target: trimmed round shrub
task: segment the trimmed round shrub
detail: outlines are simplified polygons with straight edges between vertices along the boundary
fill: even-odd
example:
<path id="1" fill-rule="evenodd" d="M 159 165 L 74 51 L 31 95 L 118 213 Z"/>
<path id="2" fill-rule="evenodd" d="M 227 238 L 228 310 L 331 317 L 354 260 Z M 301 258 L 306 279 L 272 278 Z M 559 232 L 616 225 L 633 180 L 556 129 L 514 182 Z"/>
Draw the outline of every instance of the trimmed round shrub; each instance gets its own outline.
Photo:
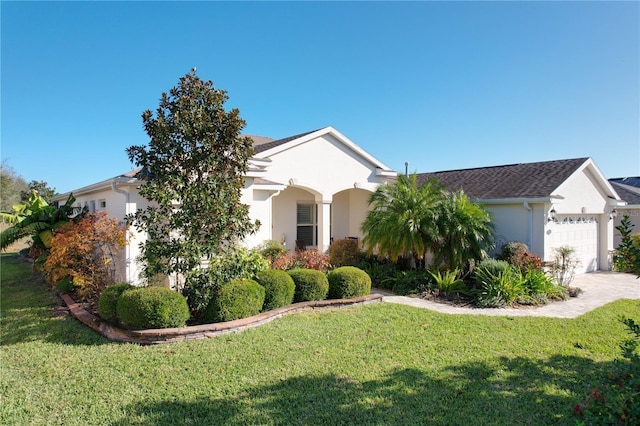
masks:
<path id="1" fill-rule="evenodd" d="M 328 274 L 329 290 L 328 297 L 332 299 L 348 299 L 361 296 L 368 295 L 371 289 L 371 279 L 366 272 L 358 268 L 351 266 L 343 266 L 332 271 Z"/>
<path id="2" fill-rule="evenodd" d="M 123 292 L 117 300 L 116 308 L 117 318 L 125 325 L 137 329 L 146 329 L 183 327 L 190 316 L 189 308 L 185 297 L 181 294 L 168 288 L 152 286 L 127 290 Z"/>
<path id="3" fill-rule="evenodd" d="M 293 269 L 288 272 L 295 284 L 294 302 L 298 302 L 322 300 L 326 298 L 328 293 L 329 287 L 327 276 L 323 272 L 312 269 Z"/>
<path id="4" fill-rule="evenodd" d="M 100 317 L 108 321 L 116 320 L 117 316 L 116 308 L 118 299 L 123 292 L 134 288 L 133 286 L 127 283 L 120 283 L 106 287 L 99 296 L 98 307 L 98 312 Z"/>
<path id="5" fill-rule="evenodd" d="M 273 310 L 291 304 L 293 300 L 295 288 L 295 284 L 292 278 L 287 272 L 280 270 L 273 269 L 261 272 L 256 276 L 256 281 L 265 288 L 265 297 L 262 309 L 264 311 Z"/>
<path id="6" fill-rule="evenodd" d="M 206 310 L 204 316 L 205 322 L 224 322 L 244 318 L 258 314 L 261 310 L 265 299 L 265 288 L 253 280 L 247 279 L 236 279 L 223 284 L 213 297 Z"/>

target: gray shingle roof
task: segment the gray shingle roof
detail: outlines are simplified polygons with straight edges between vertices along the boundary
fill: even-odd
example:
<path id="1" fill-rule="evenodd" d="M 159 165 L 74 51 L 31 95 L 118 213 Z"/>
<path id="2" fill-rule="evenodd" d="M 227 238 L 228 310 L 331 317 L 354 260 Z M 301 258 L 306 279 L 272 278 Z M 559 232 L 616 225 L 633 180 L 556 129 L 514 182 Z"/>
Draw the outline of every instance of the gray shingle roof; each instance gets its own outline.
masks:
<path id="1" fill-rule="evenodd" d="M 610 179 L 609 181 L 622 200 L 627 202 L 630 205 L 640 205 L 640 188 L 633 186 L 619 183 L 616 179 Z"/>
<path id="2" fill-rule="evenodd" d="M 640 188 L 640 176 L 635 176 L 637 177 L 614 178 L 609 179 L 609 182 L 613 183 L 617 183 L 635 187 Z"/>
<path id="3" fill-rule="evenodd" d="M 267 150 L 284 144 L 291 141 L 315 132 L 321 129 L 315 129 L 317 130 L 310 131 L 278 140 L 274 140 L 264 143 L 258 144 L 260 145 L 254 143 L 254 151 L 256 154 Z"/>
<path id="4" fill-rule="evenodd" d="M 549 197 L 555 189 L 559 186 L 589 158 L 572 159 L 508 165 L 417 174 L 418 183 L 422 183 L 433 178 L 438 178 L 443 185 L 450 191 L 456 191 L 462 188 L 469 197 L 476 199 L 534 198 Z"/>

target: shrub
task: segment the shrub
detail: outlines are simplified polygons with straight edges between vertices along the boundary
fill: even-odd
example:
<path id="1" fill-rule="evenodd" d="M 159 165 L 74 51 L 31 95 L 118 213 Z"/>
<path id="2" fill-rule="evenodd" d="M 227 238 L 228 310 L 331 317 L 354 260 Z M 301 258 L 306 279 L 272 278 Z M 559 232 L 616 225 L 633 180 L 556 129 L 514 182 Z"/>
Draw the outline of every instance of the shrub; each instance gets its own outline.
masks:
<path id="1" fill-rule="evenodd" d="M 60 293 L 64 294 L 72 292 L 75 288 L 75 286 L 73 283 L 73 278 L 71 277 L 65 277 L 58 281 L 55 286 Z"/>
<path id="2" fill-rule="evenodd" d="M 328 293 L 329 287 L 327 276 L 321 271 L 310 269 L 293 269 L 288 272 L 295 284 L 294 302 L 299 302 L 321 300 L 325 299 Z"/>
<path id="3" fill-rule="evenodd" d="M 511 305 L 520 297 L 525 295 L 525 281 L 519 269 L 513 265 L 509 265 L 502 273 L 495 275 L 483 268 L 476 269 L 476 282 L 480 285 L 479 289 L 475 291 L 477 302 L 480 307 L 500 307 L 506 305 Z"/>
<path id="4" fill-rule="evenodd" d="M 202 312 L 206 309 L 214 294 L 226 283 L 235 279 L 253 279 L 259 273 L 268 269 L 270 263 L 256 250 L 248 250 L 244 248 L 229 248 L 212 257 L 206 268 L 194 269 L 187 274 L 182 292 L 187 299 L 190 309 L 197 314 Z"/>
<path id="5" fill-rule="evenodd" d="M 354 266 L 359 261 L 360 253 L 357 240 L 351 239 L 340 239 L 335 241 L 330 245 L 329 250 L 330 262 L 332 266 L 336 267 L 349 266 Z"/>
<path id="6" fill-rule="evenodd" d="M 265 298 L 265 288 L 253 280 L 247 279 L 235 279 L 221 286 L 219 290 L 214 296 L 206 309 L 204 317 L 206 322 L 224 322 L 249 317 L 258 314 L 261 310 L 263 306 Z"/>
<path id="7" fill-rule="evenodd" d="M 294 269 L 311 269 L 326 272 L 330 265 L 330 259 L 329 255 L 321 253 L 314 249 L 310 249 L 284 253 L 273 260 L 271 266 L 274 269 L 278 269 L 287 271 Z"/>
<path id="8" fill-rule="evenodd" d="M 445 294 L 459 293 L 462 294 L 468 294 L 469 290 L 460 276 L 459 270 L 452 271 L 447 271 L 443 273 L 439 271 L 435 272 L 429 272 L 433 278 L 434 286 L 441 292 Z"/>
<path id="9" fill-rule="evenodd" d="M 366 295 L 370 293 L 371 289 L 371 280 L 368 274 L 361 269 L 351 266 L 343 266 L 332 271 L 327 275 L 329 286 L 328 298 L 337 299 L 347 299 Z"/>
<path id="10" fill-rule="evenodd" d="M 89 299 L 98 296 L 104 288 L 114 282 L 115 266 L 114 258 L 121 248 L 126 245 L 126 227 L 121 222 L 107 217 L 105 212 L 95 214 L 88 214 L 78 221 L 66 223 L 57 229 L 51 241 L 51 250 L 42 267 L 42 271 L 49 282 L 54 283 L 65 277 L 71 277 L 82 299 Z"/>
<path id="11" fill-rule="evenodd" d="M 509 265 L 508 261 L 489 258 L 483 260 L 477 264 L 476 270 L 480 269 L 484 269 L 484 270 L 489 272 L 493 275 L 498 275 L 502 273 Z"/>
<path id="12" fill-rule="evenodd" d="M 270 262 L 275 259 L 279 256 L 286 253 L 286 249 L 282 243 L 278 241 L 274 240 L 265 240 L 258 248 L 258 252 L 266 259 Z"/>
<path id="13" fill-rule="evenodd" d="M 293 300 L 295 289 L 295 284 L 292 278 L 286 271 L 272 269 L 261 272 L 257 276 L 256 281 L 265 288 L 265 296 L 262 310 L 265 311 L 276 309 L 291 304 Z"/>
<path id="14" fill-rule="evenodd" d="M 530 270 L 524 275 L 526 292 L 540 303 L 547 303 L 549 297 L 554 300 L 566 300 L 569 296 L 567 288 L 559 285 L 555 283 L 552 277 L 542 270 Z"/>
<path id="15" fill-rule="evenodd" d="M 389 288 L 395 293 L 401 295 L 413 294 L 422 292 L 428 290 L 432 285 L 433 278 L 427 270 L 410 270 L 406 271 L 397 271 L 390 277 L 383 279 L 382 288 Z"/>
<path id="16" fill-rule="evenodd" d="M 569 286 L 575 275 L 575 270 L 580 261 L 574 257 L 575 250 L 573 247 L 567 246 L 562 246 L 554 249 L 554 259 L 550 267 L 550 272 L 558 284 L 565 286 Z"/>
<path id="17" fill-rule="evenodd" d="M 369 256 L 369 257 L 361 259 L 355 266 L 365 271 L 370 277 L 372 281 L 372 286 L 375 287 L 387 289 L 392 289 L 394 283 L 387 281 L 396 274 L 397 270 L 395 264 L 385 259 L 380 260 L 373 256 Z"/>
<path id="18" fill-rule="evenodd" d="M 181 294 L 166 287 L 144 287 L 124 291 L 117 300 L 116 309 L 117 317 L 121 323 L 136 329 L 183 327 L 190 316 L 186 299 Z"/>
<path id="19" fill-rule="evenodd" d="M 634 273 L 640 276 L 640 234 L 632 234 L 634 225 L 632 224 L 628 215 L 624 215 L 621 221 L 621 224 L 614 228 L 621 234 L 621 242 L 617 248 L 613 255 L 613 263 L 615 271 Z"/>
<path id="20" fill-rule="evenodd" d="M 110 321 L 116 320 L 117 316 L 117 303 L 118 299 L 123 292 L 135 288 L 127 283 L 119 283 L 106 287 L 99 296 L 98 305 L 98 312 L 101 318 Z"/>
<path id="21" fill-rule="evenodd" d="M 523 274 L 532 269 L 542 269 L 542 259 L 538 256 L 530 253 L 528 246 L 524 243 L 515 241 L 511 241 L 504 245 L 499 259 L 507 261 L 510 264 L 519 268 Z"/>

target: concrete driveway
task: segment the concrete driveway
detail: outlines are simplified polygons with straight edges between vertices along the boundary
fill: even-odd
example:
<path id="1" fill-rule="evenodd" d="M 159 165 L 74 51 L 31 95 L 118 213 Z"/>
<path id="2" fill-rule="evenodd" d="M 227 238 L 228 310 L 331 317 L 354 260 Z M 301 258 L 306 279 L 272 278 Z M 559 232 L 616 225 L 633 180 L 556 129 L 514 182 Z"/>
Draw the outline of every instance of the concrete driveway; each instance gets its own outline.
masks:
<path id="1" fill-rule="evenodd" d="M 383 301 L 408 305 L 414 307 L 428 309 L 442 313 L 459 314 L 501 316 L 534 316 L 541 317 L 574 318 L 610 302 L 620 299 L 640 299 L 640 281 L 635 275 L 615 272 L 604 271 L 577 275 L 570 287 L 579 287 L 584 291 L 579 297 L 571 298 L 567 301 L 555 302 L 539 307 L 511 308 L 472 308 L 458 307 L 411 297 L 391 295 L 385 292 L 375 290 L 371 292 L 378 292 L 384 295 Z M 640 314 L 640 302 L 637 310 Z"/>

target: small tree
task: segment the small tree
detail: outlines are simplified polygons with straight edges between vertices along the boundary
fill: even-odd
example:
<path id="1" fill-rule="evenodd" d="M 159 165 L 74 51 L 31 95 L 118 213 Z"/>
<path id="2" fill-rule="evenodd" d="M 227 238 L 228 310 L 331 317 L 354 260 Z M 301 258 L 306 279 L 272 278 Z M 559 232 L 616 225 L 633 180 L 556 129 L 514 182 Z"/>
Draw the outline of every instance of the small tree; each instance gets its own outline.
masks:
<path id="1" fill-rule="evenodd" d="M 32 180 L 32 181 L 28 183 L 28 189 L 21 192 L 21 201 L 27 201 L 34 190 L 38 195 L 44 199 L 49 203 L 51 203 L 51 199 L 56 195 L 56 189 L 48 186 L 47 182 L 43 181 Z"/>
<path id="2" fill-rule="evenodd" d="M 633 226 L 628 215 L 624 215 L 619 226 L 614 227 L 621 234 L 621 242 L 614 253 L 613 257 L 614 269 L 617 271 L 634 273 L 640 276 L 640 245 L 634 244 L 633 233 Z"/>
<path id="3" fill-rule="evenodd" d="M 152 202 L 150 206 L 128 217 L 139 230 L 147 232 L 148 238 L 142 245 L 142 255 L 146 276 L 183 274 L 199 266 L 202 259 L 211 257 L 223 246 L 232 245 L 257 229 L 260 224 L 249 221 L 248 207 L 240 202 L 241 190 L 244 185 L 244 176 L 248 169 L 248 160 L 253 154 L 252 139 L 239 136 L 245 124 L 237 109 L 226 112 L 223 106 L 228 97 L 224 90 L 215 89 L 211 81 L 204 81 L 197 77 L 194 69 L 179 80 L 178 85 L 162 95 L 159 106 L 155 114 L 148 110 L 142 116 L 145 129 L 150 138 L 148 146 L 132 146 L 126 150 L 130 160 L 142 169 L 146 178 L 140 189 L 140 194 Z"/>
<path id="4" fill-rule="evenodd" d="M 0 211 L 10 211 L 13 205 L 18 204 L 21 200 L 21 195 L 24 191 L 28 191 L 28 187 L 26 181 L 8 164 L 6 160 L 3 160 L 0 165 Z"/>
<path id="5" fill-rule="evenodd" d="M 554 249 L 554 259 L 550 267 L 550 272 L 558 284 L 565 286 L 569 286 L 575 275 L 576 266 L 581 262 L 574 257 L 575 249 L 570 246 L 562 246 Z"/>

